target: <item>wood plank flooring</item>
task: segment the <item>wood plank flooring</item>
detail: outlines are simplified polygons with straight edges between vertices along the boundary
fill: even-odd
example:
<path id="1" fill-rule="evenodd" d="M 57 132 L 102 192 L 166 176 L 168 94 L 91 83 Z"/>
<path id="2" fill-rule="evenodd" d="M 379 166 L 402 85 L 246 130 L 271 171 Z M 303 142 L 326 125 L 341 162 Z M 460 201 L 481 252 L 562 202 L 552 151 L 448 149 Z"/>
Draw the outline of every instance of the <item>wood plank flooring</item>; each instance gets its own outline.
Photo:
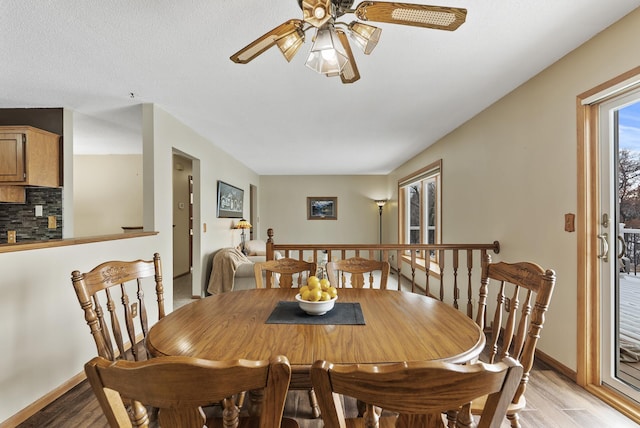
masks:
<path id="1" fill-rule="evenodd" d="M 540 363 L 536 363 L 534 367 L 526 394 L 527 400 L 527 409 L 521 413 L 521 421 L 523 428 L 570 428 L 574 427 L 615 428 L 628 428 L 640 426 L 585 391 L 567 378 Z M 19 428 L 30 428 L 41 427 L 62 428 L 75 427 L 107 428 L 108 424 L 87 382 L 82 383 L 20 425 Z M 296 419 L 302 428 L 322 428 L 321 419 L 312 419 L 307 391 L 291 391 L 288 396 L 285 408 L 285 415 Z M 352 403 L 346 403 L 350 409 L 354 408 Z M 508 428 L 506 420 L 501 427 Z"/>

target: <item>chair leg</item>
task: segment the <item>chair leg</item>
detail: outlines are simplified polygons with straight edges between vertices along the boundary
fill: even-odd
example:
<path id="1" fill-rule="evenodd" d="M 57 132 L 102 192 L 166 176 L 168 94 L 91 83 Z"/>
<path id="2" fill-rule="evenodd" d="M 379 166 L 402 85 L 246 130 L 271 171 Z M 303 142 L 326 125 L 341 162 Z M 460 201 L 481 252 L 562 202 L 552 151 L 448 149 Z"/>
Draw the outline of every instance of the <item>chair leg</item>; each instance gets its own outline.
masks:
<path id="1" fill-rule="evenodd" d="M 316 418 L 320 417 L 320 410 L 315 392 L 313 389 L 310 389 L 308 393 L 313 417 Z"/>
<path id="2" fill-rule="evenodd" d="M 521 428 L 520 422 L 519 421 L 519 417 L 518 413 L 512 413 L 514 414 L 509 414 L 507 415 L 507 419 L 508 419 L 512 428 Z"/>
<path id="3" fill-rule="evenodd" d="M 475 426 L 472 414 L 471 413 L 470 403 L 461 407 L 460 409 L 452 411 L 448 411 L 447 414 L 448 426 L 452 427 L 461 428 L 471 428 Z"/>
<path id="4" fill-rule="evenodd" d="M 237 395 L 236 405 L 239 409 L 243 407 L 246 395 L 246 392 L 242 392 Z"/>
<path id="5" fill-rule="evenodd" d="M 150 421 L 148 415 L 147 410 L 143 404 L 137 401 L 131 401 L 131 422 L 134 427 L 148 427 Z"/>

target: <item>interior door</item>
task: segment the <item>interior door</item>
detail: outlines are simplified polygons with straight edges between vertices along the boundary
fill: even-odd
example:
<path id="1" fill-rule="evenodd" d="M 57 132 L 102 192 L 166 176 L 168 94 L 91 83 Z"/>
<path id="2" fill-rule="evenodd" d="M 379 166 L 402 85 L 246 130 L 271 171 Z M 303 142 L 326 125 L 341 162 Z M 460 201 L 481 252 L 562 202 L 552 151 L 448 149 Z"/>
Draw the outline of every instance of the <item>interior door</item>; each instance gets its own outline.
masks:
<path id="1" fill-rule="evenodd" d="M 601 183 L 600 187 L 599 250 L 598 256 L 600 269 L 602 326 L 601 349 L 601 370 L 602 382 L 636 401 L 640 401 L 640 314 L 635 313 L 633 301 L 636 294 L 640 297 L 640 269 L 635 268 L 638 261 L 632 243 L 640 234 L 640 214 L 640 205 L 636 208 L 636 200 L 640 201 L 640 138 L 640 110 L 640 91 L 635 91 L 602 103 L 599 111 L 600 173 Z M 629 132 L 634 126 L 632 122 L 637 110 L 637 136 Z"/>

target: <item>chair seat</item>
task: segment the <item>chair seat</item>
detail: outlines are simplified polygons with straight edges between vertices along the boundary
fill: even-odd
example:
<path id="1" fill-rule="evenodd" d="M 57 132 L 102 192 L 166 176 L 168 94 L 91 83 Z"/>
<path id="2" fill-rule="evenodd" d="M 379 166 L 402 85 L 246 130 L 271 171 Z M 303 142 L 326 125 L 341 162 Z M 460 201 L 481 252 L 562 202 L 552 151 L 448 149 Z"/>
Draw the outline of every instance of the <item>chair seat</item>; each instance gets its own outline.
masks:
<path id="1" fill-rule="evenodd" d="M 260 425 L 260 419 L 257 417 L 240 417 L 239 420 L 238 428 L 258 428 Z M 281 424 L 281 428 L 299 428 L 299 424 L 296 420 L 289 418 L 283 418 Z M 209 418 L 206 423 L 208 428 L 223 428 L 223 420 L 220 418 Z"/>

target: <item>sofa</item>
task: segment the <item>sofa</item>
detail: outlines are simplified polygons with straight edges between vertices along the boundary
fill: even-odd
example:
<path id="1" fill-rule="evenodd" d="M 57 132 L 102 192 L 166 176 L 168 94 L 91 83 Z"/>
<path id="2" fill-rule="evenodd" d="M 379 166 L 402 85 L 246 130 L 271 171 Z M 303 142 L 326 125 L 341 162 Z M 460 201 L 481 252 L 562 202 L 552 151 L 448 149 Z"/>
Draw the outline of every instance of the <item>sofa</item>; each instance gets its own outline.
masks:
<path id="1" fill-rule="evenodd" d="M 216 294 L 229 291 L 251 289 L 256 287 L 254 271 L 254 263 L 266 261 L 266 245 L 265 241 L 259 240 L 249 240 L 245 242 L 245 253 L 244 255 L 239 247 L 235 247 L 223 248 L 214 253 L 211 266 L 211 273 L 209 279 L 207 290 L 209 294 Z M 274 255 L 275 260 L 282 257 L 277 251 Z"/>

